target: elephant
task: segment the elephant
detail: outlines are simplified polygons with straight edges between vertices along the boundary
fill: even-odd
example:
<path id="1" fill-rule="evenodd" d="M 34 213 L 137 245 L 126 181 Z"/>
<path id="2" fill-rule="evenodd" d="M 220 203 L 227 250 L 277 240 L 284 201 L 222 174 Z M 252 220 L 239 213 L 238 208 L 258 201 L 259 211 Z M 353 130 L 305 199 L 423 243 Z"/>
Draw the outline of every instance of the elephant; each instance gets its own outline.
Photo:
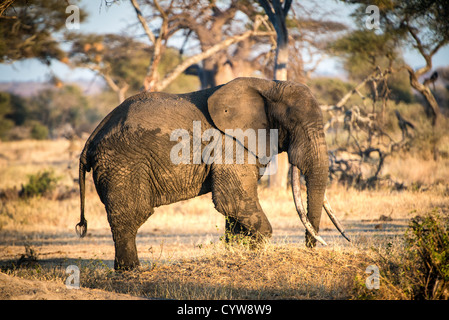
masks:
<path id="1" fill-rule="evenodd" d="M 337 228 L 346 239 L 345 231 L 333 212 L 325 194 L 328 178 L 329 161 L 323 128 L 323 117 L 319 106 L 308 86 L 294 82 L 266 80 L 257 78 L 236 78 L 226 84 L 194 92 L 182 94 L 171 94 L 159 92 L 141 92 L 127 99 L 106 116 L 87 139 L 79 161 L 79 174 L 81 218 L 75 229 L 82 238 L 87 232 L 87 221 L 84 214 L 85 200 L 85 174 L 91 170 L 97 192 L 106 210 L 115 248 L 114 268 L 126 270 L 139 266 L 136 244 L 137 229 L 154 213 L 154 208 L 188 199 L 211 192 L 215 209 L 233 222 L 226 227 L 230 233 L 244 233 L 257 244 L 271 236 L 272 228 L 259 202 L 257 192 L 258 181 L 267 167 L 269 158 L 277 153 L 286 152 L 292 168 L 291 173 L 292 192 L 297 211 L 306 229 L 306 247 L 314 247 L 317 241 L 327 244 L 318 234 L 323 206 Z M 233 136 L 228 129 L 254 130 L 267 136 L 266 130 L 277 133 L 277 142 L 273 154 L 268 157 L 251 149 L 250 143 L 240 135 Z M 204 134 L 208 129 L 214 136 L 213 140 L 239 143 L 247 161 L 235 161 L 234 147 L 221 154 L 225 161 L 205 161 L 196 155 L 205 155 L 205 149 L 209 146 L 204 139 Z M 304 174 L 307 190 L 307 213 L 302 203 L 300 189 L 300 172 Z M 173 132 L 180 132 L 192 139 L 182 144 Z M 194 138 L 199 127 L 203 133 L 203 139 Z M 201 148 L 200 153 L 191 148 L 192 144 Z M 212 153 L 217 153 L 215 160 L 220 160 L 218 150 L 214 148 Z M 187 153 L 180 158 L 176 158 L 183 150 Z"/>

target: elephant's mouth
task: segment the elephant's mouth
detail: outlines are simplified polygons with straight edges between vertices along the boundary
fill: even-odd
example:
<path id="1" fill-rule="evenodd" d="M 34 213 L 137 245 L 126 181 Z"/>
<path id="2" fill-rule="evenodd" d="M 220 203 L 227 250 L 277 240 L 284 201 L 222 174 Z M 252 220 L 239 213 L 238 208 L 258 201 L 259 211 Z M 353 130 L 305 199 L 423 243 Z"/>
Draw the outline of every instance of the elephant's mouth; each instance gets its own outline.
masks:
<path id="1" fill-rule="evenodd" d="M 292 165 L 291 176 L 292 191 L 296 209 L 303 224 L 310 235 L 323 245 L 327 245 L 323 238 L 318 235 L 308 218 L 302 200 L 300 190 L 300 173 L 298 168 L 294 165 Z M 342 235 L 346 240 L 351 241 L 345 234 L 344 229 L 339 221 L 335 215 L 327 199 L 326 194 L 324 194 L 324 199 L 323 206 L 330 219 Z"/>

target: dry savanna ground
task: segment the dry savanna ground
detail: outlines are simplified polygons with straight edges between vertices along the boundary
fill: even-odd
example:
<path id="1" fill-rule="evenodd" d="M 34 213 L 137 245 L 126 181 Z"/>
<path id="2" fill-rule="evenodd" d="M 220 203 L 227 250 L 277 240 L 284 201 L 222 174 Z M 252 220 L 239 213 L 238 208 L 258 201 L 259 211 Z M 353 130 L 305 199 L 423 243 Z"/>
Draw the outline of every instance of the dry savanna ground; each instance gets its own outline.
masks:
<path id="1" fill-rule="evenodd" d="M 224 217 L 215 211 L 209 195 L 158 208 L 140 230 L 136 241 L 142 266 L 137 271 L 116 273 L 113 269 L 114 247 L 104 208 L 96 195 L 90 173 L 87 177 L 86 215 L 89 225 L 87 237 L 79 240 L 73 227 L 79 220 L 79 206 L 78 187 L 74 181 L 77 177 L 77 156 L 82 146 L 82 142 L 56 141 L 44 141 L 0 142 L 0 190 L 20 189 L 27 181 L 28 175 L 51 169 L 58 178 L 58 187 L 49 195 L 24 199 L 3 194 L 0 205 L 0 299 L 243 299 L 356 299 L 368 296 L 381 299 L 399 299 L 405 297 L 381 277 L 380 288 L 367 291 L 365 281 L 369 274 L 365 273 L 365 269 L 399 253 L 404 245 L 404 233 L 411 218 L 436 209 L 446 215 L 449 213 L 449 161 L 445 159 L 423 161 L 406 157 L 389 158 L 384 167 L 384 173 L 408 186 L 405 190 L 384 189 L 359 191 L 334 184 L 328 188 L 328 197 L 352 240 L 349 244 L 337 232 L 328 218 L 323 216 L 320 233 L 330 246 L 311 250 L 304 247 L 304 229 L 296 213 L 290 191 L 273 192 L 260 185 L 259 199 L 273 227 L 273 237 L 270 242 L 253 251 L 241 244 L 225 245 L 220 239 L 224 231 Z M 71 264 L 80 268 L 80 290 L 69 290 L 65 284 L 68 277 L 65 270 Z"/>

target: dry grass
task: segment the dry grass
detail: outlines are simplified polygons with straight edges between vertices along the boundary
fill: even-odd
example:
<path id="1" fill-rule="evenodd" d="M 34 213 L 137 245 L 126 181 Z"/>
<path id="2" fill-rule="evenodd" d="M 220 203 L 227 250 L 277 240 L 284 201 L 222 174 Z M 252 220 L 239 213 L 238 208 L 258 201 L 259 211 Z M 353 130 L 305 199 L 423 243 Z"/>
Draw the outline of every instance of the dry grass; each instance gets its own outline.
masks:
<path id="1" fill-rule="evenodd" d="M 155 213 L 140 229 L 137 244 L 142 266 L 137 272 L 117 273 L 112 270 L 114 253 L 112 239 L 103 206 L 96 195 L 90 175 L 87 180 L 86 216 L 89 223 L 88 236 L 81 240 L 76 237 L 74 227 L 79 219 L 79 198 L 74 197 L 59 201 L 45 198 L 18 199 L 0 202 L 0 264 L 4 272 L 30 279 L 64 282 L 66 278 L 65 269 L 70 263 L 81 266 L 81 286 L 141 296 L 177 299 L 341 299 L 360 298 L 366 267 L 381 259 L 377 252 L 388 249 L 390 254 L 398 255 L 402 247 L 402 238 L 409 219 L 438 207 L 447 215 L 449 210 L 448 166 L 446 162 L 421 161 L 404 158 L 402 163 L 390 158 L 384 167 L 395 179 L 405 181 L 422 181 L 422 186 L 405 191 L 379 190 L 359 191 L 334 185 L 329 188 L 328 196 L 336 213 L 341 219 L 353 241 L 349 245 L 338 235 L 329 219 L 323 216 L 320 233 L 331 246 L 309 250 L 304 248 L 304 229 L 299 220 L 289 191 L 273 192 L 260 186 L 259 199 L 274 229 L 272 241 L 256 251 L 240 246 L 226 246 L 219 240 L 224 231 L 224 218 L 215 211 L 209 195 L 158 208 Z M 26 182 L 27 175 L 51 167 L 61 178 L 60 185 L 77 188 L 72 179 L 77 177 L 76 151 L 73 157 L 69 156 L 70 144 L 66 141 L 34 142 L 34 141 L 0 143 L 0 189 L 17 187 Z M 17 267 L 18 260 L 24 253 L 24 245 L 34 247 L 38 261 L 30 266 Z M 401 298 L 401 293 L 393 294 L 385 281 L 379 292 L 386 289 L 389 294 L 378 294 L 378 298 Z"/>
<path id="2" fill-rule="evenodd" d="M 447 186 L 449 179 L 449 159 L 440 159 L 438 162 L 431 158 L 425 161 L 415 156 L 405 155 L 396 157 L 393 161 L 388 161 L 385 166 L 384 172 L 395 178 L 396 180 L 409 186 L 414 185 L 418 188 L 421 186 L 438 185 L 438 184 Z"/>
<path id="3" fill-rule="evenodd" d="M 361 254 L 339 249 L 309 250 L 291 245 L 267 245 L 263 248 L 255 251 L 239 246 L 224 247 L 223 245 L 211 245 L 202 249 L 206 252 L 201 257 L 181 259 L 171 264 L 164 264 L 158 265 L 156 261 L 147 266 L 143 266 L 139 271 L 117 277 L 115 273 L 104 273 L 102 277 L 93 277 L 85 283 L 88 287 L 92 285 L 119 292 L 125 291 L 139 296 L 175 299 L 345 299 L 351 297 L 356 273 L 370 263 L 369 258 Z"/>

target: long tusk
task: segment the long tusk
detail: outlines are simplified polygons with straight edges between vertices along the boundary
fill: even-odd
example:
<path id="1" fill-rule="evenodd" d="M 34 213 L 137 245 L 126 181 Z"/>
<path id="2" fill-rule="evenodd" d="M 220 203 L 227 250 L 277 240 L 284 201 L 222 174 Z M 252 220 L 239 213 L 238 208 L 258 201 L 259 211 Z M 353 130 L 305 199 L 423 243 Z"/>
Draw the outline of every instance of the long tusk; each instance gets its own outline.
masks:
<path id="1" fill-rule="evenodd" d="M 316 232 L 306 215 L 306 212 L 303 205 L 300 190 L 300 176 L 299 169 L 294 165 L 292 165 L 291 175 L 292 191 L 295 204 L 297 211 L 302 222 L 306 229 L 317 241 L 326 246 L 327 244 Z"/>
<path id="2" fill-rule="evenodd" d="M 331 207 L 327 198 L 326 193 L 325 193 L 324 197 L 324 201 L 323 206 L 330 219 L 333 223 L 337 229 L 342 235 L 346 240 L 350 242 L 351 240 L 345 235 L 345 231 L 343 227 L 335 215 Z"/>

